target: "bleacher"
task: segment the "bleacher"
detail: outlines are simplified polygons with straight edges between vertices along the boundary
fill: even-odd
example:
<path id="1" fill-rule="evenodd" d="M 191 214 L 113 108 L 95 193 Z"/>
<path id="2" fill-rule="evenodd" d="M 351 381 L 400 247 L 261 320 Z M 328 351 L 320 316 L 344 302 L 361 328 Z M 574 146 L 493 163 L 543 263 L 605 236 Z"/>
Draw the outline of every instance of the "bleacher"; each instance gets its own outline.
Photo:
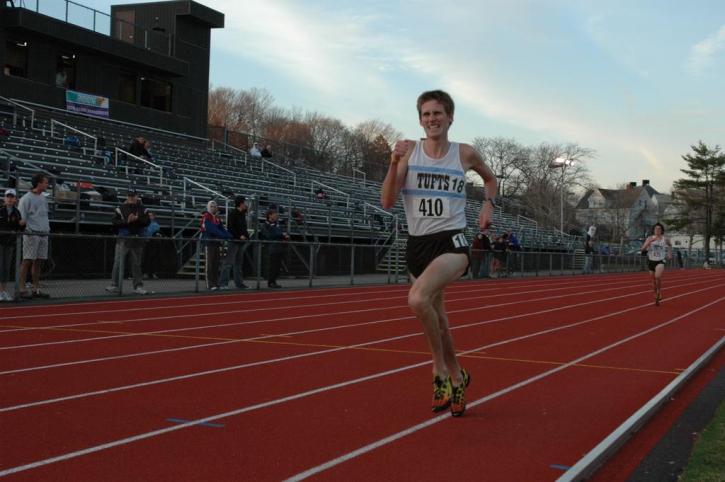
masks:
<path id="1" fill-rule="evenodd" d="M 26 104 L 25 108 L 6 102 L 0 122 L 12 132 L 0 145 L 0 160 L 4 166 L 0 175 L 0 186 L 7 186 L 11 176 L 17 177 L 20 194 L 27 189 L 30 176 L 40 168 L 56 177 L 51 198 L 52 222 L 107 227 L 113 209 L 123 200 L 125 190 L 132 185 L 139 191 L 146 205 L 155 211 L 162 226 L 174 234 L 193 231 L 208 200 L 214 198 L 222 207 L 237 194 L 243 194 L 254 200 L 250 204 L 256 208 L 256 219 L 263 219 L 265 210 L 272 204 L 282 208 L 282 218 L 288 220 L 291 233 L 329 239 L 372 240 L 389 238 L 396 215 L 405 234 L 405 218 L 400 201 L 388 214 L 379 208 L 380 183 L 320 171 L 291 159 L 255 160 L 245 152 L 219 143 L 193 137 Z M 526 249 L 548 250 L 571 250 L 577 240 L 552 229 L 538 226 L 534 220 L 512 215 L 496 208 L 492 232 L 514 231 Z M 144 162 L 117 150 L 127 150 L 132 140 L 142 135 L 152 142 L 153 164 Z M 469 239 L 475 235 L 480 202 L 473 201 L 467 204 Z M 304 214 L 304 223 L 295 223 L 291 217 L 293 209 Z M 317 200 L 314 191 L 321 186 L 329 198 Z M 34 110 L 34 120 L 31 124 L 27 108 Z M 76 145 L 68 145 L 68 135 L 78 141 Z"/>

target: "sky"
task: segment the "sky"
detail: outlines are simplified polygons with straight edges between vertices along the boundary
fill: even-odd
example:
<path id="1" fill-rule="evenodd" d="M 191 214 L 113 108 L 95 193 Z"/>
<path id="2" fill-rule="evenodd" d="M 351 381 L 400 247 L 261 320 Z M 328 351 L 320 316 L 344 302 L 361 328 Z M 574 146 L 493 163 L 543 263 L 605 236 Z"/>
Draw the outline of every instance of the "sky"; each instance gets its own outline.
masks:
<path id="1" fill-rule="evenodd" d="M 624 182 L 648 179 L 659 192 L 668 192 L 685 164 L 682 158 L 699 139 L 710 145 L 725 145 L 725 2 L 718 0 L 459 0 L 448 2 L 426 0 L 196 0 L 225 14 L 225 28 L 212 31 L 210 84 L 238 89 L 265 88 L 274 96 L 276 106 L 318 112 L 341 119 L 348 127 L 373 118 L 389 123 L 409 139 L 422 137 L 414 101 L 422 91 L 439 88 L 448 91 L 457 103 L 450 139 L 470 144 L 475 137 L 507 136 L 525 145 L 574 141 L 597 152 L 587 164 L 594 182 L 610 189 Z M 101 0 L 75 0 L 106 13 L 112 3 L 144 3 Z"/>

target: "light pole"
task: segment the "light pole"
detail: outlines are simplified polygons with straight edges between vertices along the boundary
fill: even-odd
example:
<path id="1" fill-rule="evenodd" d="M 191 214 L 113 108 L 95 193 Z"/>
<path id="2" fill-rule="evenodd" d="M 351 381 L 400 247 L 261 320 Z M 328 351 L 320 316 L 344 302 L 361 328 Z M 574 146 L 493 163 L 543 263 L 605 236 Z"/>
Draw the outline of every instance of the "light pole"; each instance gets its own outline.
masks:
<path id="1" fill-rule="evenodd" d="M 573 165 L 574 161 L 567 157 L 563 156 L 559 156 L 550 163 L 548 167 L 552 169 L 561 168 L 561 175 L 560 198 L 560 231 L 563 237 L 564 216 L 564 212 L 563 205 L 564 199 L 563 195 L 564 191 L 564 181 L 565 169 L 569 166 Z"/>

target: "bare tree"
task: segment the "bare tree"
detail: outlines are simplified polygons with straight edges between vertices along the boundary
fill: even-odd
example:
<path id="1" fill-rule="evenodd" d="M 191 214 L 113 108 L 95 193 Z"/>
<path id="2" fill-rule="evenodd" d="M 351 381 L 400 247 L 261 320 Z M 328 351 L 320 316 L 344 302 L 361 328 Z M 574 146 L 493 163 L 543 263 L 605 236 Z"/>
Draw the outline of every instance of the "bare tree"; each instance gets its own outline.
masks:
<path id="1" fill-rule="evenodd" d="M 208 99 L 208 124 L 214 126 L 221 126 L 230 129 L 236 129 L 239 127 L 231 124 L 234 119 L 233 110 L 234 100 L 236 96 L 236 92 L 232 89 L 227 87 L 218 87 L 216 88 L 210 87 Z"/>
<path id="2" fill-rule="evenodd" d="M 340 170 L 344 155 L 345 138 L 348 132 L 347 128 L 344 126 L 340 120 L 325 116 L 316 112 L 306 114 L 305 123 L 309 126 L 311 137 L 311 143 L 310 147 L 316 152 L 316 157 L 313 161 L 314 167 L 333 172 Z"/>
<path id="3" fill-rule="evenodd" d="M 265 89 L 260 89 L 255 87 L 249 90 L 239 90 L 234 100 L 234 111 L 237 128 L 245 131 L 253 137 L 261 136 L 264 123 L 268 110 L 273 106 L 274 98 L 270 92 Z"/>
<path id="4" fill-rule="evenodd" d="M 564 223 L 564 229 L 575 220 L 574 208 L 579 192 L 591 183 L 586 161 L 594 156 L 594 151 L 575 144 L 552 144 L 544 143 L 529 149 L 528 161 L 522 169 L 523 182 L 525 187 L 521 202 L 538 222 L 554 226 L 559 225 L 563 199 Z M 554 168 L 554 161 L 561 158 L 569 160 L 564 167 Z"/>
<path id="5" fill-rule="evenodd" d="M 524 191 L 526 182 L 523 169 L 527 166 L 529 154 L 528 149 L 513 139 L 498 137 L 490 138 L 478 137 L 473 140 L 473 146 L 492 170 L 499 180 L 498 196 L 503 200 L 507 197 L 515 197 L 521 195 Z M 482 185 L 482 180 L 476 179 L 477 175 L 469 175 L 469 179 L 475 184 Z"/>

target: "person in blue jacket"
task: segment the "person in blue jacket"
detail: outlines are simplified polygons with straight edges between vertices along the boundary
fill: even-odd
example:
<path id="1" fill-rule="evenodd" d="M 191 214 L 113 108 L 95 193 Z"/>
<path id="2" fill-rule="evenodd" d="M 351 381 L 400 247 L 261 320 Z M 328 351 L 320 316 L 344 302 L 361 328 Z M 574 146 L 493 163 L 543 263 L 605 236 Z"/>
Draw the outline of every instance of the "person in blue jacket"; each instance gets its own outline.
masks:
<path id="1" fill-rule="evenodd" d="M 207 203 L 207 211 L 203 213 L 200 227 L 202 240 L 205 247 L 206 263 L 206 267 L 205 271 L 207 288 L 212 291 L 219 290 L 219 275 L 220 253 L 223 241 L 232 239 L 232 234 L 225 228 L 223 223 L 217 214 L 219 210 L 216 202 L 212 200 Z"/>

